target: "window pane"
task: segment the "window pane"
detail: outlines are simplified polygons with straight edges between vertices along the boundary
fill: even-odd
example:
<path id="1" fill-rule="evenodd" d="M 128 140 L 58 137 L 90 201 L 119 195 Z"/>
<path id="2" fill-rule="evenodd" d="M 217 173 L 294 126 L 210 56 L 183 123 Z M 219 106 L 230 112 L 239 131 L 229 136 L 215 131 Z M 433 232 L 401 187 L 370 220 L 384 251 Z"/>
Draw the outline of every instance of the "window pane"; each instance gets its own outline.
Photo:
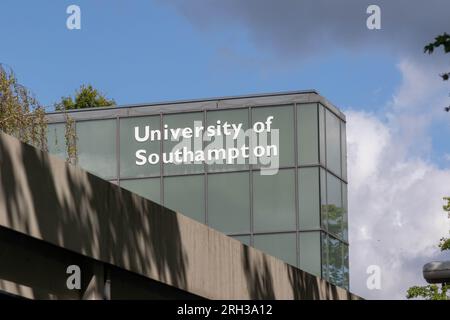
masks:
<path id="1" fill-rule="evenodd" d="M 298 187 L 299 195 L 299 225 L 301 229 L 310 228 L 320 228 L 320 205 L 319 194 L 319 168 L 301 168 L 298 175 L 299 189 Z"/>
<path id="2" fill-rule="evenodd" d="M 343 258 L 344 266 L 343 264 L 344 282 L 343 287 L 347 289 L 348 291 L 349 287 L 349 249 L 347 245 L 343 244 Z"/>
<path id="3" fill-rule="evenodd" d="M 318 148 L 318 123 L 317 104 L 303 104 L 299 106 L 298 105 L 297 114 L 298 142 L 298 156 L 299 164 L 303 165 L 306 164 L 314 164 L 318 163 L 319 152 Z"/>
<path id="4" fill-rule="evenodd" d="M 203 126 L 203 112 L 196 112 L 194 113 L 187 113 L 167 115 L 163 116 L 164 125 L 167 125 L 167 130 L 173 129 L 173 130 L 189 128 L 195 133 L 194 122 L 198 122 L 202 123 L 197 127 Z M 166 155 L 166 160 L 170 160 L 170 155 L 177 151 L 182 151 L 184 147 L 193 152 L 200 150 L 203 150 L 203 141 L 202 137 L 198 138 L 184 139 L 179 134 L 174 142 L 169 139 L 163 142 L 164 147 L 163 151 Z M 200 173 L 204 171 L 204 163 L 196 163 L 193 162 L 180 164 L 170 163 L 164 164 L 164 174 L 181 174 Z M 187 160 L 191 160 L 188 156 Z"/>
<path id="5" fill-rule="evenodd" d="M 146 150 L 145 154 L 147 158 L 152 154 L 155 153 L 159 155 L 160 151 L 160 142 L 157 135 L 153 135 L 154 140 L 152 142 L 152 130 L 160 130 L 160 116 L 154 116 L 150 117 L 120 118 L 120 177 L 135 177 L 156 176 L 160 174 L 160 162 L 153 164 L 147 163 L 143 165 L 136 165 L 136 151 L 141 150 Z M 148 133 L 150 134 L 148 141 L 144 142 L 138 142 L 135 137 L 135 127 L 139 127 L 138 137 L 143 138 L 146 136 L 146 126 L 149 127 Z"/>
<path id="6" fill-rule="evenodd" d="M 300 269 L 320 277 L 321 275 L 321 245 L 320 232 L 301 232 L 299 235 L 299 242 L 300 264 Z"/>
<path id="7" fill-rule="evenodd" d="M 320 163 L 325 166 L 326 164 L 326 154 L 325 149 L 326 151 L 325 144 L 325 110 L 323 106 L 319 104 L 319 137 L 320 159 Z"/>
<path id="8" fill-rule="evenodd" d="M 261 175 L 260 172 L 253 172 L 253 185 L 254 195 L 253 199 L 254 209 L 254 230 L 259 231 L 293 230 L 296 228 L 295 219 L 295 179 L 294 170 L 286 170 L 281 170 L 275 175 Z"/>
<path id="9" fill-rule="evenodd" d="M 342 287 L 344 283 L 344 279 L 342 255 L 342 242 L 341 242 L 333 237 L 328 236 L 328 244 L 329 256 L 328 254 L 329 259 L 328 270 L 329 278 L 330 282 L 338 286 Z"/>
<path id="10" fill-rule="evenodd" d="M 343 228 L 342 226 L 343 232 L 342 230 L 343 235 L 343 239 L 346 241 L 348 241 L 348 212 L 347 188 L 347 184 L 343 183 L 342 184 L 342 191 L 343 211 Z"/>
<path id="11" fill-rule="evenodd" d="M 322 256 L 321 254 L 322 259 L 321 264 L 322 262 L 322 278 L 325 279 L 329 280 L 328 269 L 328 265 L 329 261 L 328 256 L 328 236 L 325 232 L 321 232 L 321 238 Z"/>
<path id="12" fill-rule="evenodd" d="M 120 181 L 120 186 L 145 198 L 157 203 L 160 203 L 160 178 L 152 178 L 150 179 L 145 179 L 123 180 Z"/>
<path id="13" fill-rule="evenodd" d="M 341 153 L 342 173 L 342 177 L 345 181 L 347 178 L 347 157 L 346 138 L 346 125 L 342 120 L 341 122 Z"/>
<path id="14" fill-rule="evenodd" d="M 253 124 L 256 122 L 262 122 L 266 123 L 267 118 L 273 116 L 271 127 L 271 129 L 279 129 L 279 145 L 277 146 L 279 157 L 279 166 L 290 166 L 294 165 L 294 129 L 293 106 L 289 106 L 267 107 L 257 107 L 252 109 L 252 120 Z M 271 145 L 276 143 L 269 140 Z M 257 145 L 262 145 L 259 141 Z M 263 167 L 268 166 L 262 164 Z"/>
<path id="15" fill-rule="evenodd" d="M 225 233 L 245 233 L 250 231 L 250 217 L 249 172 L 237 173 L 213 174 L 208 175 L 208 224 L 214 228 Z"/>
<path id="16" fill-rule="evenodd" d="M 240 133 L 236 133 L 236 139 L 233 139 L 235 132 L 227 136 L 223 135 L 210 137 L 205 137 L 211 141 L 206 141 L 207 146 L 206 150 L 210 149 L 235 148 L 241 149 L 243 147 L 249 147 L 248 139 L 245 135 L 245 132 L 248 128 L 248 109 L 243 109 L 230 110 L 216 111 L 207 111 L 207 126 L 217 126 L 217 121 L 219 121 L 222 125 L 226 123 L 238 126 L 242 124 Z M 242 157 L 237 158 L 232 164 L 227 164 L 225 161 L 217 162 L 208 166 L 208 171 L 212 172 L 232 170 L 239 170 L 248 169 L 248 160 Z M 222 164 L 216 164 L 218 163 L 224 163 Z"/>
<path id="17" fill-rule="evenodd" d="M 110 120 L 89 121 L 77 122 L 76 124 L 77 140 L 77 146 L 79 165 L 83 168 L 105 179 L 113 178 L 117 176 L 116 147 L 116 122 L 115 118 Z"/>
<path id="18" fill-rule="evenodd" d="M 328 229 L 329 231 L 339 237 L 342 237 L 343 212 L 341 188 L 341 181 L 331 174 L 327 173 L 327 209 Z"/>
<path id="19" fill-rule="evenodd" d="M 67 156 L 65 138 L 65 123 L 59 123 L 55 124 L 48 124 L 47 129 L 47 140 L 48 152 L 61 158 L 66 160 Z"/>
<path id="20" fill-rule="evenodd" d="M 198 176 L 170 177 L 164 179 L 164 205 L 169 208 L 203 223 L 205 223 L 204 206 L 204 175 L 196 175 Z"/>
<path id="21" fill-rule="evenodd" d="M 292 265 L 296 266 L 296 238 L 295 234 L 272 234 L 268 235 L 254 235 L 254 247 L 269 254 L 282 260 Z"/>
<path id="22" fill-rule="evenodd" d="M 326 174 L 325 170 L 321 168 L 320 171 L 320 183 L 321 211 L 321 222 L 322 228 L 326 229 L 328 228 L 327 217 L 327 195 L 326 191 L 327 187 L 326 180 Z"/>
<path id="23" fill-rule="evenodd" d="M 327 168 L 332 171 L 339 176 L 341 175 L 341 160 L 340 147 L 341 143 L 340 134 L 340 120 L 333 114 L 327 110 L 326 113 L 326 150 Z"/>
<path id="24" fill-rule="evenodd" d="M 243 243 L 244 244 L 249 246 L 250 244 L 250 236 L 246 235 L 242 236 L 233 236 L 231 237 Z"/>

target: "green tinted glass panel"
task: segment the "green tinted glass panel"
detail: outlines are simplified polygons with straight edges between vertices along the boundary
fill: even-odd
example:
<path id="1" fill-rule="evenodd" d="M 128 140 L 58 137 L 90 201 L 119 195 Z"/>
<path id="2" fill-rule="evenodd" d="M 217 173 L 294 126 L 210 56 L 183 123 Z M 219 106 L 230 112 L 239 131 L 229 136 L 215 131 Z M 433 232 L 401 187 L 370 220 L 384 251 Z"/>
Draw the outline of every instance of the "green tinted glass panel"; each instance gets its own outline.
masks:
<path id="1" fill-rule="evenodd" d="M 168 130 L 172 129 L 175 130 L 179 129 L 176 141 L 168 140 L 164 141 L 163 154 L 162 160 L 169 161 L 176 151 L 182 151 L 184 147 L 193 152 L 195 156 L 195 151 L 203 151 L 203 137 L 194 138 L 196 129 L 203 126 L 203 112 L 196 112 L 192 113 L 187 113 L 167 115 L 163 116 L 164 125 L 167 125 Z M 185 174 L 200 173 L 204 171 L 204 163 L 199 161 L 195 162 L 195 157 L 194 161 L 190 163 L 180 163 L 182 164 L 168 163 L 164 164 L 164 173 L 169 175 L 176 174 Z M 193 137 L 189 139 L 182 138 L 179 134 L 184 128 L 189 128 L 193 132 Z M 186 157 L 188 161 L 192 160 L 190 155 Z M 198 122 L 198 126 L 194 124 Z M 171 159 L 176 160 L 175 157 Z"/>
<path id="2" fill-rule="evenodd" d="M 275 175 L 262 175 L 257 171 L 253 172 L 253 198 L 254 230 L 260 231 L 295 230 L 296 226 L 295 221 L 295 177 L 294 170 L 286 170 L 281 170 Z"/>
<path id="3" fill-rule="evenodd" d="M 249 179 L 249 172 L 243 173 L 208 174 L 208 224 L 214 228 L 225 233 L 246 233 L 250 231 L 250 212 Z"/>
<path id="4" fill-rule="evenodd" d="M 340 180 L 331 174 L 327 173 L 327 212 L 328 230 L 339 237 L 342 237 L 342 229 L 344 213 L 344 209 L 342 205 L 341 182 Z"/>
<path id="5" fill-rule="evenodd" d="M 343 287 L 347 289 L 348 291 L 349 287 L 349 248 L 347 245 L 343 244 L 343 264 L 344 262 L 343 269 L 343 274 L 344 280 Z"/>
<path id="6" fill-rule="evenodd" d="M 104 179 L 112 178 L 117 176 L 116 145 L 116 122 L 115 118 L 110 120 L 101 120 L 77 122 L 76 125 L 77 141 L 78 163 L 81 167 Z"/>
<path id="7" fill-rule="evenodd" d="M 246 245 L 250 245 L 250 236 L 246 235 L 242 236 L 233 236 L 231 237 L 241 242 Z"/>
<path id="8" fill-rule="evenodd" d="M 347 156 L 346 137 L 346 125 L 345 123 L 341 121 L 341 155 L 342 173 L 342 177 L 345 181 L 347 178 Z"/>
<path id="9" fill-rule="evenodd" d="M 299 235 L 300 268 L 301 269 L 317 276 L 321 276 L 321 245 L 320 232 L 301 232 Z"/>
<path id="10" fill-rule="evenodd" d="M 326 150 L 325 139 L 326 141 L 325 132 L 325 110 L 323 106 L 319 104 L 319 147 L 320 159 L 320 163 L 325 166 L 326 164 Z"/>
<path id="11" fill-rule="evenodd" d="M 160 178 L 151 178 L 149 179 L 144 179 L 122 180 L 120 182 L 120 186 L 145 198 L 157 203 L 160 203 Z"/>
<path id="12" fill-rule="evenodd" d="M 160 154 L 160 141 L 157 133 L 160 129 L 160 116 L 153 116 L 151 117 L 144 117 L 122 118 L 120 120 L 120 175 L 122 178 L 127 177 L 133 177 L 156 176 L 160 174 L 160 162 L 152 164 L 147 161 L 147 163 L 143 165 L 137 165 L 135 161 L 139 160 L 136 156 L 136 152 L 139 150 L 145 150 L 145 155 L 147 160 L 151 154 Z M 144 142 L 139 142 L 135 136 L 135 127 L 138 127 L 138 138 L 142 139 L 146 138 L 148 132 L 148 139 Z M 153 157 L 152 162 L 155 161 Z"/>
<path id="13" fill-rule="evenodd" d="M 333 237 L 328 236 L 328 256 L 329 260 L 328 267 L 328 274 L 330 282 L 338 286 L 342 287 L 344 283 L 343 260 L 343 247 L 342 249 L 343 243 Z"/>
<path id="14" fill-rule="evenodd" d="M 328 236 L 325 232 L 321 232 L 321 238 L 322 256 L 321 254 L 322 260 L 321 262 L 322 266 L 322 278 L 329 280 L 328 271 L 328 261 L 329 263 L 328 254 Z"/>
<path id="15" fill-rule="evenodd" d="M 290 264 L 296 266 L 296 238 L 295 234 L 271 234 L 267 235 L 254 235 L 254 247 L 261 250 Z"/>
<path id="16" fill-rule="evenodd" d="M 203 223 L 205 222 L 204 205 L 204 178 L 202 174 L 197 176 L 186 176 L 168 177 L 164 179 L 164 205 L 169 208 Z"/>
<path id="17" fill-rule="evenodd" d="M 342 184 L 342 191 L 343 211 L 343 227 L 342 225 L 343 232 L 342 230 L 343 235 L 343 239 L 346 241 L 348 241 L 348 211 L 347 188 L 347 184 L 343 183 Z"/>
<path id="18" fill-rule="evenodd" d="M 318 163 L 319 154 L 318 137 L 319 132 L 318 129 L 318 119 L 317 104 L 305 104 L 297 106 L 298 149 L 298 159 L 300 165 L 313 164 Z"/>
<path id="19" fill-rule="evenodd" d="M 337 175 L 341 176 L 341 159 L 340 148 L 341 144 L 340 133 L 340 121 L 334 114 L 327 110 L 326 113 L 326 150 L 327 168 L 332 171 Z"/>
<path id="20" fill-rule="evenodd" d="M 321 207 L 321 224 L 324 229 L 328 229 L 327 216 L 327 196 L 326 189 L 327 191 L 326 176 L 326 172 L 325 170 L 321 168 L 320 171 L 320 193 L 321 201 L 320 199 Z"/>
<path id="21" fill-rule="evenodd" d="M 61 158 L 66 160 L 67 156 L 65 137 L 65 123 L 58 123 L 56 124 L 48 124 L 47 129 L 47 140 L 48 152 Z"/>
<path id="22" fill-rule="evenodd" d="M 270 139 L 258 139 L 258 145 L 264 145 L 260 142 L 263 141 L 270 142 L 269 145 L 276 145 L 279 156 L 279 166 L 290 166 L 294 164 L 294 127 L 293 106 L 289 105 L 288 106 L 268 107 L 257 107 L 252 109 L 252 121 L 254 125 L 257 122 L 262 122 L 266 123 L 267 117 L 274 117 L 271 125 L 271 129 L 277 129 L 279 133 L 279 142 L 278 144 Z M 260 163 L 263 167 L 267 167 L 268 165 Z M 252 146 L 255 146 L 254 142 Z"/>
<path id="23" fill-rule="evenodd" d="M 246 132 L 248 128 L 248 109 L 236 109 L 234 110 L 210 111 L 207 112 L 207 126 L 228 125 L 234 125 L 241 128 L 241 130 L 237 132 L 231 129 L 227 129 L 230 134 L 228 135 L 220 134 L 222 135 L 206 136 L 205 139 L 207 138 L 205 151 L 211 149 L 223 149 L 227 150 L 230 148 L 235 148 L 239 149 L 249 146 L 249 140 L 246 136 Z M 208 167 L 208 172 L 214 172 L 234 170 L 241 170 L 248 169 L 248 160 L 240 156 L 236 159 L 233 160 L 233 163 L 226 163 L 226 161 L 221 158 L 218 162 L 210 163 Z"/>
<path id="24" fill-rule="evenodd" d="M 319 178 L 319 168 L 300 168 L 298 175 L 298 181 L 299 185 L 298 189 L 299 193 L 299 225 L 301 229 L 316 228 L 320 228 L 320 201 Z"/>

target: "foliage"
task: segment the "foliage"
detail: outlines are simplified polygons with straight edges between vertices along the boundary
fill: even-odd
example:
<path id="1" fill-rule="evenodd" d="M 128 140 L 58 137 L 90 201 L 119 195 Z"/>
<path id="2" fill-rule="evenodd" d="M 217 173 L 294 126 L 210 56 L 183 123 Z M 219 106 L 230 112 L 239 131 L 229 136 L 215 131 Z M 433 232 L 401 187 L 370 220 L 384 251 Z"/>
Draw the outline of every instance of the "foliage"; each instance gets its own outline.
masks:
<path id="1" fill-rule="evenodd" d="M 431 284 L 432 285 L 420 286 L 414 286 L 408 289 L 407 294 L 407 299 L 416 298 L 423 298 L 429 300 L 450 300 L 450 284 L 445 284 L 441 285 Z M 444 238 L 446 237 L 440 239 L 439 248 L 443 251 L 450 250 L 450 238 Z M 444 199 L 447 203 L 442 207 L 450 219 L 450 197 L 445 197 Z"/>
<path id="2" fill-rule="evenodd" d="M 91 85 L 81 85 L 79 89 L 75 93 L 74 97 L 68 96 L 62 97 L 60 101 L 54 104 L 55 110 L 64 112 L 70 110 L 102 107 L 115 105 L 115 100 L 106 98 L 106 97 Z M 65 131 L 65 141 L 67 148 L 67 161 L 72 164 L 76 163 L 77 155 L 75 125 L 74 120 L 65 112 L 66 133 Z"/>
<path id="3" fill-rule="evenodd" d="M 424 52 L 429 54 L 433 53 L 435 48 L 442 46 L 444 47 L 445 54 L 446 53 L 450 52 L 450 36 L 446 33 L 443 34 L 436 37 L 434 42 L 430 43 L 424 47 Z"/>
<path id="4" fill-rule="evenodd" d="M 444 237 L 440 239 L 440 241 L 439 246 L 442 252 L 443 251 L 450 250 L 450 238 L 446 238 Z M 447 213 L 449 219 L 450 217 L 450 197 L 445 197 L 444 200 L 447 201 L 447 204 L 443 206 L 443 210 Z"/>
<path id="5" fill-rule="evenodd" d="M 17 78 L 12 70 L 0 64 L 0 130 L 7 134 L 14 136 L 21 141 L 32 145 L 44 151 L 48 151 L 47 142 L 47 133 L 48 123 L 45 111 L 33 94 L 26 88 L 18 82 Z M 67 162 L 73 163 L 76 158 L 76 139 L 74 121 L 65 113 L 66 122 L 65 131 L 67 154 Z"/>
<path id="6" fill-rule="evenodd" d="M 68 110 L 91 108 L 110 106 L 115 105 L 115 100 L 107 98 L 101 93 L 90 85 L 82 85 L 75 93 L 74 99 L 70 96 L 62 97 L 60 101 L 55 104 L 55 110 L 59 111 Z"/>
<path id="7" fill-rule="evenodd" d="M 329 235 L 327 238 L 327 249 L 328 253 L 327 256 L 326 271 L 327 277 L 340 286 L 344 286 L 347 282 L 346 273 L 342 272 L 342 268 L 349 256 L 346 256 L 342 261 L 342 248 L 338 241 L 329 241 L 333 238 Z M 347 227 L 343 225 L 346 223 L 345 218 L 345 208 L 331 204 L 328 205 L 322 205 L 321 208 L 322 214 L 326 216 L 327 225 L 328 231 L 337 237 L 341 236 L 338 231 Z"/>
<path id="8" fill-rule="evenodd" d="M 450 285 L 445 285 L 439 286 L 435 284 L 424 286 L 414 286 L 408 289 L 407 294 L 407 299 L 418 298 L 422 298 L 428 300 L 450 300 L 450 295 L 448 294 L 450 287 Z"/>
<path id="9" fill-rule="evenodd" d="M 67 154 L 67 162 L 75 165 L 77 160 L 77 139 L 74 119 L 70 117 L 66 112 L 65 115 L 65 142 Z"/>
<path id="10" fill-rule="evenodd" d="M 33 145 L 45 151 L 47 150 L 47 140 L 46 136 L 47 128 L 47 122 L 45 116 L 45 111 L 31 92 L 19 83 L 14 73 L 11 69 L 0 64 L 0 130 L 7 134 L 14 136 L 23 142 Z"/>
<path id="11" fill-rule="evenodd" d="M 445 53 L 449 53 L 450 51 L 450 35 L 446 33 L 440 35 L 435 38 L 435 41 L 430 43 L 424 47 L 424 52 L 429 54 L 433 53 L 435 48 L 443 47 Z M 450 72 L 446 72 L 440 75 L 441 77 L 444 81 L 448 81 L 450 77 Z M 445 108 L 445 111 L 449 112 L 450 110 L 450 106 L 449 106 Z"/>

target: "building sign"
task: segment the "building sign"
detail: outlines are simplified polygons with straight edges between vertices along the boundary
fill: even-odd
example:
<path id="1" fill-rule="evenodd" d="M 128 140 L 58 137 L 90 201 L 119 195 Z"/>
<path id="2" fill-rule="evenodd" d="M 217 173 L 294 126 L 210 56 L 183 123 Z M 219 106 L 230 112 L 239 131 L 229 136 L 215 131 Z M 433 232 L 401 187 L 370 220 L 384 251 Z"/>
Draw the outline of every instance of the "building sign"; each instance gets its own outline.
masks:
<path id="1" fill-rule="evenodd" d="M 217 120 L 214 125 L 203 126 L 201 121 L 194 121 L 193 127 L 171 128 L 165 123 L 162 130 L 153 128 L 149 125 L 134 127 L 134 140 L 139 143 L 150 143 L 154 141 L 169 141 L 176 142 L 174 146 L 161 154 L 148 152 L 145 148 L 138 149 L 135 153 L 137 166 L 153 165 L 162 162 L 166 164 L 198 164 L 205 163 L 209 165 L 214 164 L 261 164 L 261 175 L 272 175 L 278 173 L 279 163 L 279 130 L 271 127 L 274 117 L 269 115 L 265 121 L 255 122 L 251 128 L 243 131 L 243 123 L 230 123 L 226 121 Z"/>

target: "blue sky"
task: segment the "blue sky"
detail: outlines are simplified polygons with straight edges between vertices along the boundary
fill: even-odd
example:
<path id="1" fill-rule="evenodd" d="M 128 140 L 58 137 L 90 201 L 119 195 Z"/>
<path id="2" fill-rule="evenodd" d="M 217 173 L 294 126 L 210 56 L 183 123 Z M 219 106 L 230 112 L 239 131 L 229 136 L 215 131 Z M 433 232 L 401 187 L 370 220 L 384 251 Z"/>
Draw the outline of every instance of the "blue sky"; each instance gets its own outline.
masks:
<path id="1" fill-rule="evenodd" d="M 164 1 L 83 0 L 73 1 L 42 1 L 6 0 L 0 3 L 0 27 L 2 31 L 1 61 L 14 69 L 21 82 L 35 93 L 42 104 L 50 106 L 62 96 L 72 94 L 82 83 L 90 83 L 114 99 L 119 104 L 127 104 L 158 101 L 306 89 L 316 89 L 342 109 L 355 108 L 377 113 L 383 109 L 400 84 L 401 76 L 396 65 L 399 60 L 398 53 L 393 54 L 390 48 L 374 46 L 378 40 L 376 31 L 368 32 L 365 26 L 366 13 L 362 12 L 359 28 L 365 31 L 364 47 L 346 46 L 327 41 L 312 47 L 301 47 L 285 56 L 269 45 L 259 45 L 252 37 L 249 27 L 231 19 L 206 25 L 192 23 L 192 19 Z M 67 30 L 66 25 L 66 9 L 72 3 L 81 7 L 82 30 Z M 431 156 L 440 166 L 449 162 L 443 158 L 450 143 L 443 141 L 445 148 L 435 142 L 444 128 L 433 134 L 434 151 Z M 314 34 L 314 30 L 292 29 L 289 41 L 302 42 L 302 33 L 307 32 Z"/>
<path id="2" fill-rule="evenodd" d="M 366 53 L 352 53 L 339 50 L 319 50 L 304 63 L 301 59 L 283 63 L 271 50 L 258 48 L 248 40 L 242 27 L 231 23 L 228 28 L 205 33 L 197 29 L 185 18 L 170 7 L 159 2 L 145 1 L 48 1 L 17 1 L 7 0 L 0 3 L 2 39 L 1 61 L 11 66 L 17 74 L 21 82 L 34 91 L 43 104 L 50 105 L 62 96 L 70 94 L 82 83 L 91 83 L 115 99 L 120 104 L 179 99 L 315 88 L 338 105 L 356 105 L 371 109 L 379 105 L 391 96 L 400 78 L 395 66 L 395 60 L 382 52 Z M 68 5 L 74 3 L 79 4 L 82 14 L 82 29 L 70 31 L 65 25 L 68 16 L 65 12 Z"/>
<path id="3" fill-rule="evenodd" d="M 90 83 L 120 104 L 309 89 L 315 89 L 348 114 L 349 188 L 352 288 L 360 295 L 375 298 L 402 298 L 406 287 L 421 282 L 420 269 L 423 262 L 438 255 L 434 245 L 446 227 L 441 212 L 441 197 L 450 194 L 450 116 L 442 108 L 450 103 L 448 96 L 450 87 L 438 79 L 437 73 L 450 70 L 450 59 L 441 54 L 426 56 L 422 53 L 423 46 L 440 32 L 450 32 L 450 2 L 438 0 L 420 1 L 356 0 L 328 1 L 324 0 L 281 1 L 257 0 L 200 1 L 164 0 L 92 0 L 50 1 L 1 0 L 0 5 L 0 62 L 12 67 L 22 83 L 34 92 L 42 104 L 50 106 L 62 96 L 71 94 L 82 84 Z M 368 292 L 364 285 L 366 263 L 380 264 L 386 275 L 384 288 L 378 292 Z M 371 31 L 366 28 L 366 6 L 377 2 L 382 8 L 382 30 Z M 71 3 L 81 7 L 81 30 L 67 30 L 66 25 L 66 9 Z M 374 243 L 388 243 L 388 249 Z M 405 276 L 400 280 L 395 277 L 400 272 Z M 414 250 L 404 249 L 413 246 Z"/>

